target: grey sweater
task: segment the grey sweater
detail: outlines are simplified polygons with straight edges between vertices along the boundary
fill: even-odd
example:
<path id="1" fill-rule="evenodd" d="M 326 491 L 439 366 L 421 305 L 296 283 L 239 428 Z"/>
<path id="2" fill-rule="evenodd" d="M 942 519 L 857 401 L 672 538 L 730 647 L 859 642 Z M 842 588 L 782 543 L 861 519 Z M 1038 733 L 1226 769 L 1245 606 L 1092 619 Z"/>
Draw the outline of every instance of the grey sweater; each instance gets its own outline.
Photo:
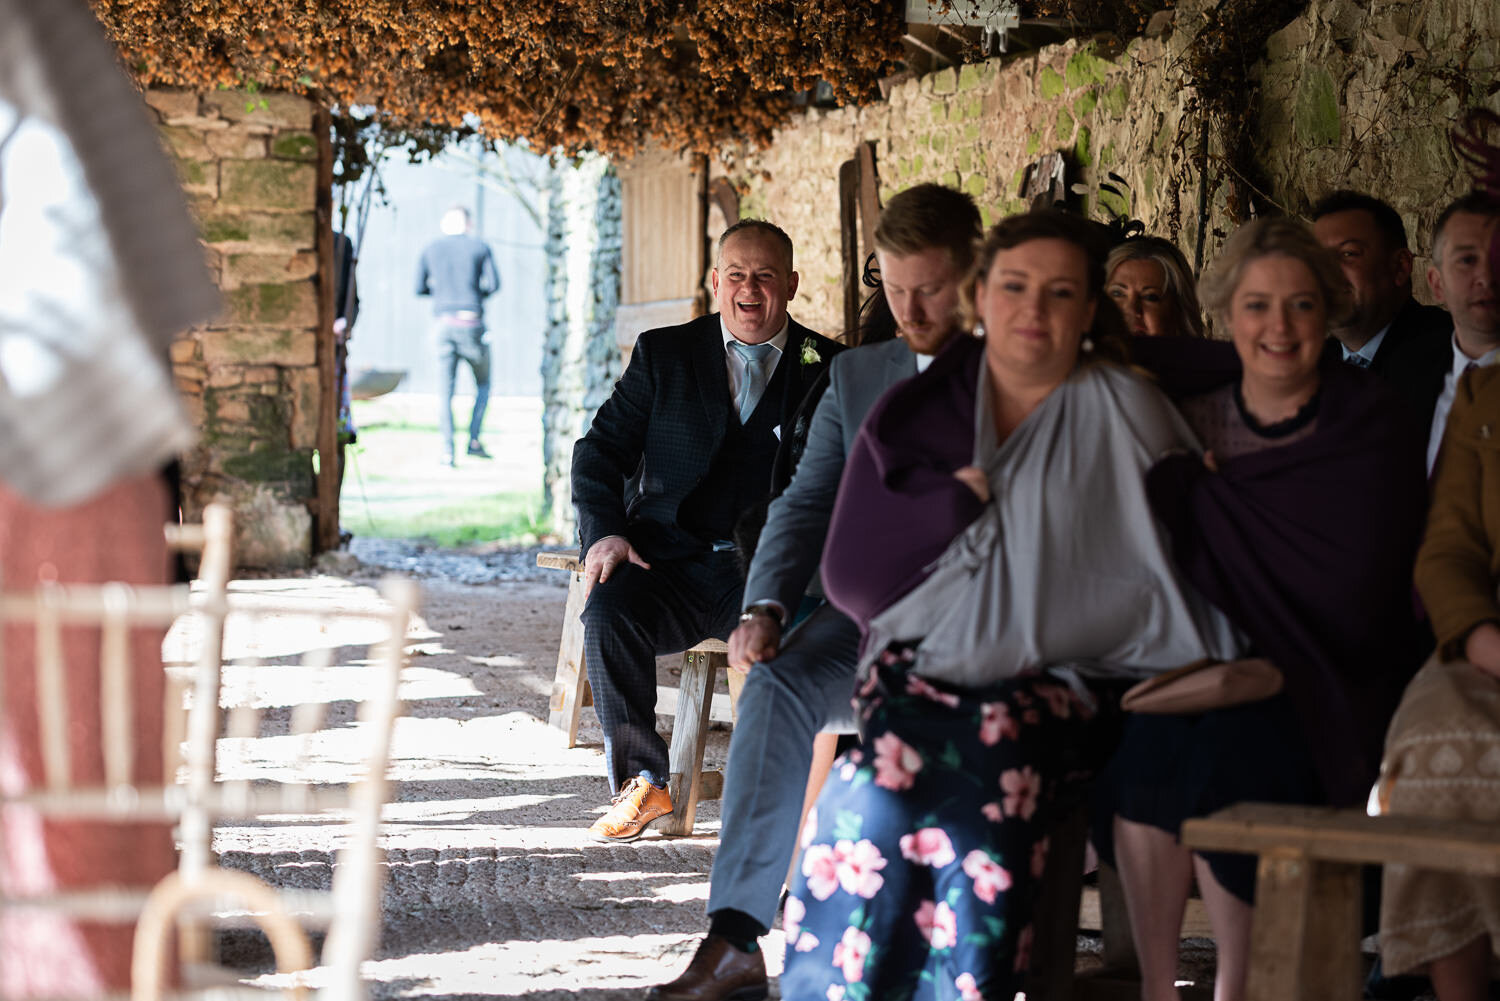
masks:
<path id="1" fill-rule="evenodd" d="M 466 235 L 449 235 L 435 240 L 422 251 L 417 272 L 416 294 L 420 296 L 432 295 L 434 302 L 434 314 L 441 315 L 463 310 L 481 314 L 483 298 L 499 290 L 499 276 L 489 249 L 482 241 Z"/>

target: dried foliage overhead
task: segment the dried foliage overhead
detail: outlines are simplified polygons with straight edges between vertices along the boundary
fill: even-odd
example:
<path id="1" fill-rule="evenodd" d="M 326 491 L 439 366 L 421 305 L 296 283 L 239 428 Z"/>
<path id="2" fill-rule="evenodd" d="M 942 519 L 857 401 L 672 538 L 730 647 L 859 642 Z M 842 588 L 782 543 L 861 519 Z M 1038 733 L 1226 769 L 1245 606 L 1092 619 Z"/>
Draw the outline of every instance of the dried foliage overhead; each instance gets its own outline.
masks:
<path id="1" fill-rule="evenodd" d="M 491 140 L 523 140 L 535 148 L 629 154 L 651 138 L 670 148 L 710 151 L 737 141 L 764 142 L 796 105 L 797 95 L 826 82 L 838 102 L 860 102 L 876 95 L 876 80 L 899 60 L 904 23 L 898 0 L 766 0 L 752 4 L 727 0 L 419 0 L 92 0 L 93 8 L 141 83 L 205 89 L 248 86 L 305 93 L 329 105 L 372 104 L 401 125 L 457 127 L 467 112 L 477 116 Z"/>

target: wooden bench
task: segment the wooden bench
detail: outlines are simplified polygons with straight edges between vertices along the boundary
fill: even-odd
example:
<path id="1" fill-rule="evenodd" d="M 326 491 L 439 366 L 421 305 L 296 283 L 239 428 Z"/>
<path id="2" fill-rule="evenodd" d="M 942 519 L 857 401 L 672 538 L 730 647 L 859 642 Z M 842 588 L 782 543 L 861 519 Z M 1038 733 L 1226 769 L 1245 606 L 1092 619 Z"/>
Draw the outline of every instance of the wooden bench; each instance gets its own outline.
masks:
<path id="1" fill-rule="evenodd" d="M 1182 843 L 1196 850 L 1228 851 L 1259 855 L 1247 1001 L 1307 1001 L 1359 997 L 1362 893 L 1360 866 L 1393 863 L 1478 876 L 1500 876 L 1500 836 L 1491 824 L 1405 816 L 1369 816 L 1354 810 L 1263 804 L 1239 804 L 1210 816 L 1185 822 Z"/>
<path id="2" fill-rule="evenodd" d="M 674 719 L 670 749 L 670 794 L 674 809 L 670 820 L 657 823 L 657 829 L 672 836 L 692 833 L 698 801 L 720 798 L 723 782 L 722 772 L 701 770 L 713 702 L 713 688 L 719 669 L 727 670 L 730 690 L 731 718 L 746 676 L 728 669 L 727 645 L 718 639 L 705 639 L 683 653 L 682 672 L 672 705 Z M 539 552 L 537 566 L 569 572 L 569 585 L 556 669 L 549 705 L 549 724 L 565 734 L 568 748 L 575 746 L 581 710 L 593 702 L 585 668 L 583 639 L 584 578 L 581 561 L 571 553 Z"/>

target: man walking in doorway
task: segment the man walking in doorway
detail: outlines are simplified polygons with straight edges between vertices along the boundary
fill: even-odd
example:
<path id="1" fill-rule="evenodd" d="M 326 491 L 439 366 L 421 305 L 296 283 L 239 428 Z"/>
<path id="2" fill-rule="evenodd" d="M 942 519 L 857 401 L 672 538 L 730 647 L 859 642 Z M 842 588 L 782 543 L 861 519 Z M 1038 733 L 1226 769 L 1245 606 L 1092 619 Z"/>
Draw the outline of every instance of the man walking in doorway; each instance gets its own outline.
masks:
<path id="1" fill-rule="evenodd" d="M 470 421 L 467 454 L 483 458 L 490 458 L 480 439 L 490 388 L 490 356 L 484 323 L 483 300 L 499 290 L 499 277 L 488 245 L 470 235 L 471 222 L 468 210 L 457 205 L 445 212 L 441 224 L 443 236 L 424 247 L 417 271 L 416 295 L 433 297 L 435 314 L 434 339 L 439 350 L 442 383 L 440 425 L 443 447 L 442 464 L 454 466 L 452 400 L 457 369 L 460 359 L 469 366 L 474 378 L 476 393 Z"/>

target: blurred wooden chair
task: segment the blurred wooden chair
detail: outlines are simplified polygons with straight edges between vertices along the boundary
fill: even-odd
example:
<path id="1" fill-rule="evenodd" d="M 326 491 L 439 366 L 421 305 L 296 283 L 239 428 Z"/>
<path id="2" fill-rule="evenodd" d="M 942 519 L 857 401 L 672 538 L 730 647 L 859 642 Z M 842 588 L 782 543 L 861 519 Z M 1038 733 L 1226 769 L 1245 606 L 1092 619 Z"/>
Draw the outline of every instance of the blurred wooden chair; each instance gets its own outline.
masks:
<path id="1" fill-rule="evenodd" d="M 291 707 L 290 734 L 297 739 L 295 759 L 285 764 L 286 778 L 270 782 L 225 776 L 221 756 L 203 753 L 204 739 L 250 740 L 261 736 L 261 711 L 252 707 L 197 702 L 197 687 L 188 724 L 188 792 L 182 818 L 182 858 L 178 873 L 157 886 L 138 930 L 133 977 L 136 999 L 160 997 L 171 961 L 169 924 L 178 925 L 178 960 L 183 988 L 218 991 L 233 985 L 240 975 L 213 963 L 207 929 L 255 924 L 270 938 L 281 973 L 309 970 L 312 952 L 305 935 L 311 930 L 328 931 L 320 962 L 327 985 L 317 993 L 334 1001 L 362 1001 L 367 995 L 358 969 L 378 944 L 383 853 L 377 842 L 381 811 L 388 797 L 387 770 L 395 722 L 400 713 L 399 676 L 405 661 L 405 635 L 420 596 L 416 584 L 393 576 L 380 583 L 381 600 L 355 607 L 319 598 L 278 599 L 230 591 L 226 615 L 236 633 L 253 636 L 279 633 L 287 619 L 315 620 L 297 632 L 320 636 L 339 647 L 353 628 L 380 626 L 380 638 L 368 643 L 370 677 L 359 685 L 362 771 L 344 789 L 329 785 L 317 758 L 316 736 L 325 730 L 327 702 L 312 702 Z M 216 821 L 261 820 L 274 816 L 290 825 L 333 818 L 346 822 L 329 891 L 267 887 L 249 874 L 216 868 L 211 843 Z M 333 649 L 324 647 L 304 652 L 300 667 L 312 673 L 333 666 Z M 306 984 L 298 978 L 291 991 L 299 996 Z"/>
<path id="2" fill-rule="evenodd" d="M 59 913 L 74 919 L 125 925 L 143 919 L 131 967 L 137 997 L 162 997 L 166 985 L 179 980 L 183 988 L 208 987 L 216 997 L 238 994 L 233 971 L 221 971 L 210 962 L 211 930 L 226 920 L 252 923 L 266 930 L 283 971 L 306 970 L 312 963 L 304 926 L 328 929 L 321 965 L 327 967 L 326 995 L 337 1001 L 363 1001 L 359 964 L 372 955 L 378 936 L 383 871 L 377 837 L 394 723 L 399 711 L 398 686 L 408 623 L 419 599 L 415 583 L 392 578 L 381 583 L 383 600 L 357 608 L 309 599 L 268 602 L 230 593 L 232 518 L 227 508 L 209 508 L 203 526 L 168 527 L 171 544 L 202 552 L 197 587 L 41 584 L 31 589 L 0 589 L 0 625 L 30 623 L 35 643 L 35 692 L 18 701 L 4 683 L 5 644 L 0 643 L 0 739 L 9 748 L 19 740 L 16 723 L 24 720 L 27 741 L 35 745 L 38 779 L 29 787 L 0 791 L 0 808 L 29 810 L 38 817 L 71 821 L 178 822 L 178 869 L 152 889 L 111 885 L 31 890 L 0 886 L 0 910 Z M 217 753 L 221 732 L 230 739 L 259 736 L 259 712 L 243 707 L 222 712 L 224 626 L 233 614 L 252 632 L 270 616 L 315 617 L 323 633 L 343 635 L 327 625 L 337 620 L 375 623 L 380 637 L 370 643 L 370 677 L 360 685 L 363 772 L 344 790 L 295 781 L 272 784 L 221 780 Z M 329 892 L 276 890 L 250 875 L 217 868 L 212 843 L 215 820 L 287 814 L 348 818 Z M 185 615 L 193 617 L 195 653 L 191 669 L 167 671 L 161 771 L 142 768 L 131 655 L 132 631 L 146 627 L 164 632 Z M 67 664 L 64 630 L 97 628 L 98 720 L 80 719 L 70 692 L 94 679 L 93 665 Z M 75 762 L 70 727 L 97 727 L 100 762 Z M 293 707 L 291 731 L 307 738 L 323 725 L 325 703 Z M 331 652 L 323 649 L 302 658 L 310 669 L 331 664 Z M 173 927 L 181 969 L 169 974 Z M 77 775 L 102 774 L 98 781 L 78 780 Z"/>

